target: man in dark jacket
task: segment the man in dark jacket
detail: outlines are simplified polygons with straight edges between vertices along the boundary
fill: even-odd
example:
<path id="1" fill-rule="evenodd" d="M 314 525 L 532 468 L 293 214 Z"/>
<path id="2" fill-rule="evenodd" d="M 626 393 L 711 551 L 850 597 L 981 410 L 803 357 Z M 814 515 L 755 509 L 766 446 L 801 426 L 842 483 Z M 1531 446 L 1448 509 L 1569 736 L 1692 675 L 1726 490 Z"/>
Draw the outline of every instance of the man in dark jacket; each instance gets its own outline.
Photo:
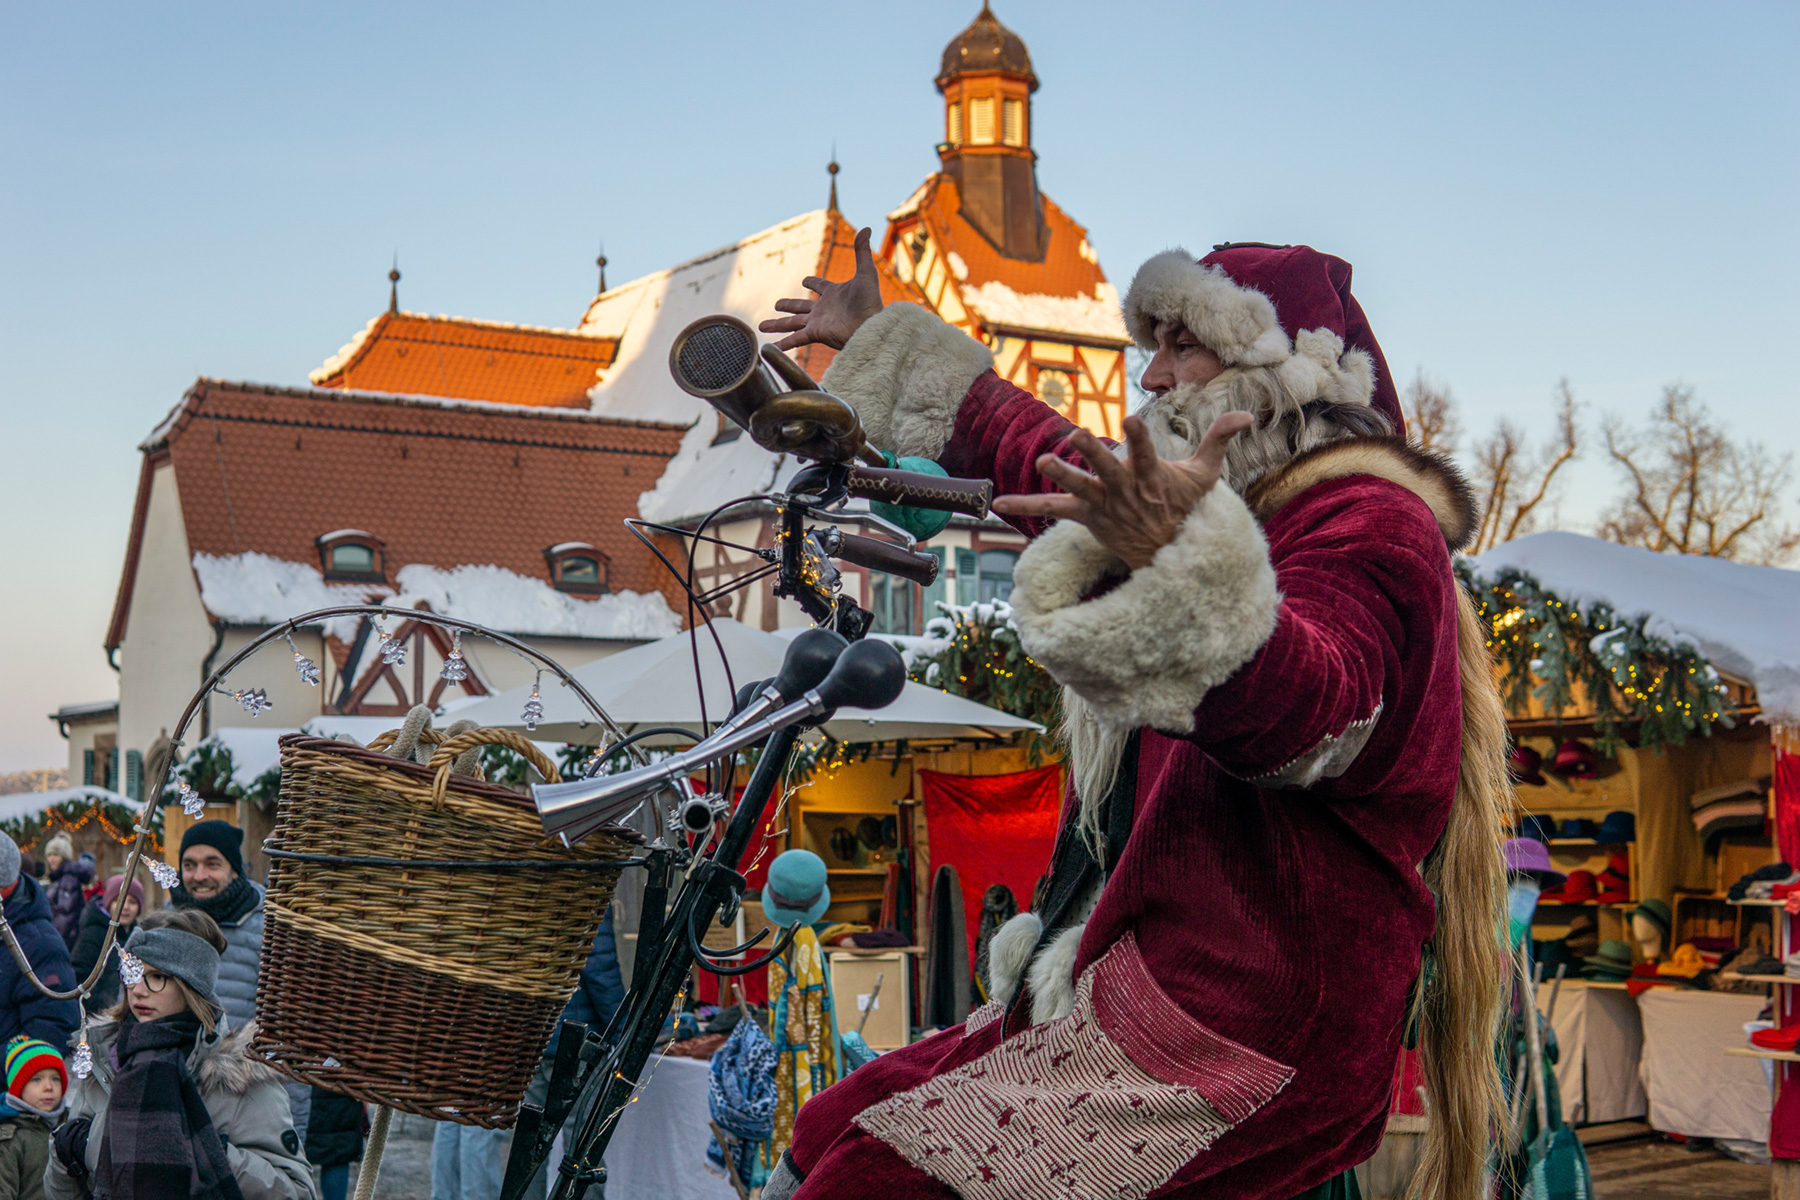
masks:
<path id="1" fill-rule="evenodd" d="M 100 959 L 110 925 L 113 905 L 126 885 L 124 875 L 114 875 L 106 884 L 102 893 L 92 898 L 82 912 L 78 936 L 72 954 L 72 962 L 78 981 L 86 979 Z M 116 1003 L 120 995 L 119 960 L 117 953 L 109 953 L 102 973 L 84 1001 L 84 1006 L 91 1015 L 101 1013 Z M 123 946 L 141 914 L 144 895 L 141 883 L 134 879 L 129 884 L 114 942 L 114 946 Z"/>
<path id="2" fill-rule="evenodd" d="M 20 851 L 11 838 L 0 832 L 0 908 L 38 978 L 45 986 L 64 992 L 76 985 L 67 945 L 52 923 L 49 905 L 42 888 L 34 879 L 20 874 Z M 80 1020 L 80 1009 L 77 1000 L 52 1000 L 39 991 L 21 969 L 10 952 L 0 951 L 0 1046 L 21 1033 L 56 1047 L 68 1047 Z"/>

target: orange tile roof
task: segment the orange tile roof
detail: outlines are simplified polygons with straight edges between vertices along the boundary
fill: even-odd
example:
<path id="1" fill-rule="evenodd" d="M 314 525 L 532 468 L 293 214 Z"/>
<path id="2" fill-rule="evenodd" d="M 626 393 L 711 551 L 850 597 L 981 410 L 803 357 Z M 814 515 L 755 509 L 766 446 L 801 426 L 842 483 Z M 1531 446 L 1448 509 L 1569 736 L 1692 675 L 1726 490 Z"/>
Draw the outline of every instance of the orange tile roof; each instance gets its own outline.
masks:
<path id="1" fill-rule="evenodd" d="M 417 563 L 448 569 L 467 564 L 492 564 L 548 583 L 544 549 L 570 540 L 591 543 L 610 557 L 613 589 L 662 593 L 679 614 L 686 602 L 671 576 L 621 522 L 637 515 L 638 494 L 656 484 L 687 427 L 579 413 L 227 382 L 202 378 L 144 446 L 144 462 L 125 567 L 107 645 L 122 644 L 154 468 L 172 460 L 190 553 L 229 556 L 252 551 L 317 566 L 317 537 L 345 527 L 366 530 L 384 542 L 390 581 L 401 566 Z"/>
<path id="2" fill-rule="evenodd" d="M 893 255 L 898 238 L 922 221 L 943 255 L 958 254 L 968 273 L 958 281 L 971 289 L 995 281 L 1020 294 L 1070 298 L 1097 297 L 1107 280 L 1096 253 L 1087 241 L 1087 229 L 1069 216 L 1049 197 L 1039 192 L 1048 233 L 1045 257 L 1039 263 L 1005 257 L 960 212 L 960 197 L 955 180 L 945 172 L 933 176 L 890 219 L 880 256 L 885 260 Z"/>
<path id="3" fill-rule="evenodd" d="M 587 408 L 587 394 L 599 371 L 612 363 L 617 351 L 616 339 L 598 338 L 569 331 L 401 312 L 387 312 L 374 319 L 360 335 L 309 376 L 317 387 L 478 400 L 532 406 Z"/>
<path id="4" fill-rule="evenodd" d="M 826 215 L 826 229 L 818 266 L 813 273 L 835 281 L 849 280 L 855 273 L 854 241 L 857 230 L 837 209 L 830 209 Z M 929 306 L 922 292 L 914 285 L 901 281 L 893 272 L 885 257 L 878 253 L 876 262 L 884 305 L 904 301 Z M 818 381 L 835 358 L 836 351 L 818 343 L 800 348 L 793 357 Z"/>

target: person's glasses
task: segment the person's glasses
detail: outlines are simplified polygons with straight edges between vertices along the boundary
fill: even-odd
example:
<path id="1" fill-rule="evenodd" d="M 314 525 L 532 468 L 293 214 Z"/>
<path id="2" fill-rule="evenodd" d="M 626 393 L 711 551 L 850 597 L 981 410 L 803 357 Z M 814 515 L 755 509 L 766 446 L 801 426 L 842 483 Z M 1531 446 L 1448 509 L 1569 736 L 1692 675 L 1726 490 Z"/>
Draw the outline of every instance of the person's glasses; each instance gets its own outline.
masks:
<path id="1" fill-rule="evenodd" d="M 169 981 L 170 977 L 156 970 L 146 967 L 143 971 L 141 981 L 148 991 L 159 994 L 164 991 Z"/>

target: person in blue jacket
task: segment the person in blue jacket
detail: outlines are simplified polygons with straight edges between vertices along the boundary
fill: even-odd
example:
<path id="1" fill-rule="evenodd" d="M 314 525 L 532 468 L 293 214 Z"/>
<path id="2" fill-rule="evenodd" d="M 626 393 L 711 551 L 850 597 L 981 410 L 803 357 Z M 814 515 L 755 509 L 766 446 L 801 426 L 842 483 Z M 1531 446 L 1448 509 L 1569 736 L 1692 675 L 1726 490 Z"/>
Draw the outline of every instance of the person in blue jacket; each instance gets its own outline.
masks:
<path id="1" fill-rule="evenodd" d="M 22 874 L 20 850 L 11 838 L 0 832 L 0 908 L 38 978 L 48 987 L 65 992 L 76 985 L 67 945 L 52 923 L 50 905 L 43 889 L 32 877 Z M 21 1034 L 61 1048 L 70 1046 L 81 1018 L 78 1000 L 52 1000 L 39 991 L 18 965 L 9 949 L 0 948 L 0 1046 Z"/>

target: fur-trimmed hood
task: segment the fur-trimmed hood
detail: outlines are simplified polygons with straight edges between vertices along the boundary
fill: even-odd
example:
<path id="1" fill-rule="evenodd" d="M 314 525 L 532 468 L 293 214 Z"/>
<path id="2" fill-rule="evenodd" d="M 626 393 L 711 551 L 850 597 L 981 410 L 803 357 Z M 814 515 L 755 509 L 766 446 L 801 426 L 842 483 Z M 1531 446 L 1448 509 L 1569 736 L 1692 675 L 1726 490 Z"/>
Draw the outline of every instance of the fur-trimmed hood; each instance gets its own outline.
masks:
<path id="1" fill-rule="evenodd" d="M 228 1023 L 225 1032 L 212 1040 L 202 1042 L 188 1055 L 188 1065 L 202 1093 L 221 1091 L 241 1096 L 263 1083 L 284 1081 L 284 1077 L 255 1053 L 251 1043 L 258 1028 L 255 1020 L 238 1029 L 229 1029 L 228 1018 L 221 1018 Z M 98 1071 L 102 1063 L 109 1079 L 112 1071 L 110 1052 L 119 1032 L 118 1021 L 111 1017 L 99 1017 L 88 1025 L 88 1037 Z"/>
<path id="2" fill-rule="evenodd" d="M 1329 480 L 1356 475 L 1380 477 L 1418 495 L 1430 508 L 1452 553 L 1469 546 L 1477 531 L 1477 508 L 1472 490 L 1460 471 L 1446 456 L 1409 444 L 1400 438 L 1361 438 L 1331 442 L 1301 454 L 1282 467 L 1268 473 L 1249 489 L 1244 500 L 1260 522 L 1265 522 L 1302 493 Z"/>

